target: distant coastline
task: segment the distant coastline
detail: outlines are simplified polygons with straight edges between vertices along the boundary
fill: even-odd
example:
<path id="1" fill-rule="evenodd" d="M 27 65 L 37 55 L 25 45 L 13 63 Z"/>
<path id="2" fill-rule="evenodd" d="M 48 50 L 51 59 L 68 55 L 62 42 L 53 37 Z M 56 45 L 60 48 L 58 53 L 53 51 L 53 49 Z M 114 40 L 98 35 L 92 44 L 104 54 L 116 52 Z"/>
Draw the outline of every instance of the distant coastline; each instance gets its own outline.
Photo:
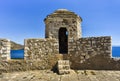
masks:
<path id="1" fill-rule="evenodd" d="M 19 50 L 24 49 L 24 45 L 18 44 L 12 41 L 11 42 L 11 50 Z"/>

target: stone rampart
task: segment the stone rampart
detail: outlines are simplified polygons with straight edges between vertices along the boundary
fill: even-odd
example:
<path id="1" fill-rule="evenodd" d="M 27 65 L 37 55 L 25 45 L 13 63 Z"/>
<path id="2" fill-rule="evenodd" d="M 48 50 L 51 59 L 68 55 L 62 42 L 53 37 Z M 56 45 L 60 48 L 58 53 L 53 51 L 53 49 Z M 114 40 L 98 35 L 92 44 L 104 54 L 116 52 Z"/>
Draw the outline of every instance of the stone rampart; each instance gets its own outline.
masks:
<path id="1" fill-rule="evenodd" d="M 59 47 L 58 40 L 56 39 L 26 39 L 25 42 L 25 46 L 24 51 L 25 49 L 24 59 L 22 60 L 8 60 L 9 57 L 10 59 L 10 41 L 8 40 L 2 40 L 0 41 L 1 47 L 1 55 L 3 55 L 1 58 L 2 60 L 0 63 L 0 72 L 6 72 L 21 71 L 34 70 L 38 70 L 51 69 L 56 70 L 56 67 L 55 67 L 58 60 L 62 60 L 62 59 L 71 61 L 70 62 L 70 67 L 73 69 L 85 69 L 108 70 L 120 70 L 120 59 L 112 58 L 111 57 L 111 37 L 90 37 L 86 38 L 80 38 L 71 42 L 69 42 L 69 51 L 68 49 L 69 53 L 67 54 L 59 54 Z M 6 51 L 8 52 L 4 52 L 3 47 L 8 50 Z M 2 58 L 5 55 L 2 54 L 5 54 L 6 58 Z M 7 61 L 4 61 L 5 60 Z"/>
<path id="2" fill-rule="evenodd" d="M 81 38 L 75 41 L 70 43 L 69 46 L 69 52 L 68 56 L 66 56 L 69 60 L 70 58 L 71 63 L 72 63 L 71 67 L 75 69 L 107 69 L 111 68 L 109 66 L 107 67 L 108 64 L 111 58 L 111 37 L 107 36 L 105 37 L 95 37 Z"/>
<path id="3" fill-rule="evenodd" d="M 9 60 L 10 58 L 10 40 L 6 39 L 0 39 L 0 60 Z"/>

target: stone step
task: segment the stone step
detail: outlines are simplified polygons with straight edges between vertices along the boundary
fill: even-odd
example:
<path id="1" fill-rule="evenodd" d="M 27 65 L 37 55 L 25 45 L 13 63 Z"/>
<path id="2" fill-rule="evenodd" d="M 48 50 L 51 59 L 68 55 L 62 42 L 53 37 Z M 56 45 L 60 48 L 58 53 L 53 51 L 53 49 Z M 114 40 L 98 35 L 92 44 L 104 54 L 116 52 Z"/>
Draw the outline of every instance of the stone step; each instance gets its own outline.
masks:
<path id="1" fill-rule="evenodd" d="M 59 73 L 60 75 L 69 74 L 70 74 L 71 70 L 60 70 Z"/>
<path id="2" fill-rule="evenodd" d="M 60 74 L 69 74 L 71 70 L 70 69 L 70 65 L 69 60 L 59 60 L 57 64 L 58 64 L 57 67 L 59 75 Z"/>
<path id="3" fill-rule="evenodd" d="M 69 70 L 70 68 L 70 66 L 68 65 L 58 65 L 59 70 L 64 70 L 62 69 L 66 70 Z"/>
<path id="4" fill-rule="evenodd" d="M 69 65 L 69 60 L 59 60 L 58 63 L 58 65 Z"/>

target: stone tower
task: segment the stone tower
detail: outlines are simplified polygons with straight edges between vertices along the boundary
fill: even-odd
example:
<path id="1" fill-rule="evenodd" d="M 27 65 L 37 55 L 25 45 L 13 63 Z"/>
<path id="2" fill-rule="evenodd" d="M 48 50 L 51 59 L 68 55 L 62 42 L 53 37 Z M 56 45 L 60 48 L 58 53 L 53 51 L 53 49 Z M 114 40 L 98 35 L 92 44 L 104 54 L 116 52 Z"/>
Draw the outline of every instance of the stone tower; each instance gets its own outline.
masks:
<path id="1" fill-rule="evenodd" d="M 69 47 L 70 43 L 69 45 L 70 42 L 82 37 L 81 32 L 82 32 L 81 29 L 81 24 L 82 20 L 81 17 L 80 17 L 76 14 L 73 12 L 69 11 L 65 9 L 59 9 L 57 10 L 53 13 L 47 16 L 44 21 L 45 21 L 46 28 L 45 31 L 45 37 L 48 38 L 54 38 L 58 39 L 59 45 L 59 53 L 63 53 L 67 54 L 69 51 Z"/>

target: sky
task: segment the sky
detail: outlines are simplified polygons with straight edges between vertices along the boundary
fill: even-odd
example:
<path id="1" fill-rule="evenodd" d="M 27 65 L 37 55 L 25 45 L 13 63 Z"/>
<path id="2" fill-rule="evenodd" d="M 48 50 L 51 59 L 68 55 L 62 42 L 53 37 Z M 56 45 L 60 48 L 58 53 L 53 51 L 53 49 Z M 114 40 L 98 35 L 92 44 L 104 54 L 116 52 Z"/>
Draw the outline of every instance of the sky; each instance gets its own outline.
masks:
<path id="1" fill-rule="evenodd" d="M 54 12 L 55 10 L 60 9 L 67 9 L 74 12 L 80 16 L 81 16 L 83 20 L 82 25 L 82 37 L 87 37 L 111 36 L 112 38 L 112 45 L 116 46 L 120 46 L 120 0 L 0 0 L 0 38 L 6 38 L 16 42 L 20 44 L 24 44 L 24 39 L 33 38 L 44 38 L 45 36 L 45 26 L 44 21 L 43 21 L 46 16 Z"/>

